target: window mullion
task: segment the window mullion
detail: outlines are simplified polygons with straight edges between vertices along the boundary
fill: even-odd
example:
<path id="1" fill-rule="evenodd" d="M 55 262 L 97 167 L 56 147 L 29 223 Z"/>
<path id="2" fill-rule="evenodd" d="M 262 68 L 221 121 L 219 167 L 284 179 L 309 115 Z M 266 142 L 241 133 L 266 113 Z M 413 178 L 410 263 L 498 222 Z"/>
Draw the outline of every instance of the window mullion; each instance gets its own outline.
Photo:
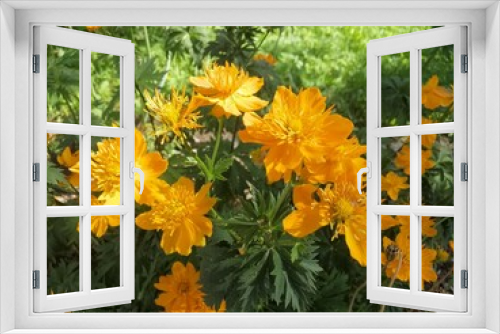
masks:
<path id="1" fill-rule="evenodd" d="M 420 204 L 419 198 L 420 190 L 420 155 L 419 136 L 414 132 L 414 128 L 418 125 L 419 115 L 419 81 L 419 58 L 417 49 L 410 49 L 410 125 L 412 129 L 410 136 L 410 205 L 412 209 Z M 414 293 L 418 291 L 419 273 L 419 252 L 418 231 L 419 219 L 412 210 L 410 217 L 410 292 Z"/>
<path id="2" fill-rule="evenodd" d="M 80 264 L 80 269 L 83 276 L 83 291 L 87 293 L 91 292 L 91 216 L 89 211 L 83 217 L 81 233 L 82 235 L 82 241 L 80 245 L 80 249 L 82 256 Z M 91 134 L 88 130 L 82 137 L 82 162 L 80 165 L 80 172 L 82 176 L 82 181 L 80 185 L 83 206 L 90 209 L 91 203 Z M 88 129 L 91 124 L 91 50 L 87 48 L 82 51 L 82 71 L 81 79 L 83 108 L 82 109 L 82 124 Z"/>

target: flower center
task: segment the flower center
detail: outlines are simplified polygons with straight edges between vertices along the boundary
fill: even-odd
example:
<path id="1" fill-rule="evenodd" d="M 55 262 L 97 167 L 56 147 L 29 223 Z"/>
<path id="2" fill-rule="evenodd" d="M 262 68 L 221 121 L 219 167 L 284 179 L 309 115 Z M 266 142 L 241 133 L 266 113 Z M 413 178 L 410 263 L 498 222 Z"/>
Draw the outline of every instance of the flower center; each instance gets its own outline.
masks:
<path id="1" fill-rule="evenodd" d="M 186 294 L 189 290 L 189 286 L 188 282 L 184 281 L 181 281 L 178 286 L 178 290 L 179 294 Z"/>
<path id="2" fill-rule="evenodd" d="M 354 212 L 354 208 L 351 202 L 348 200 L 344 198 L 339 198 L 341 199 L 338 199 L 334 207 L 334 213 L 337 219 L 343 222 L 345 222 Z"/>
<path id="3" fill-rule="evenodd" d="M 195 207 L 194 203 L 195 199 L 193 195 L 189 192 L 171 188 L 170 193 L 167 200 L 162 203 L 162 216 L 168 219 L 161 218 L 162 227 L 161 228 L 168 233 L 167 230 L 172 235 L 178 227 L 191 222 L 189 218 Z"/>

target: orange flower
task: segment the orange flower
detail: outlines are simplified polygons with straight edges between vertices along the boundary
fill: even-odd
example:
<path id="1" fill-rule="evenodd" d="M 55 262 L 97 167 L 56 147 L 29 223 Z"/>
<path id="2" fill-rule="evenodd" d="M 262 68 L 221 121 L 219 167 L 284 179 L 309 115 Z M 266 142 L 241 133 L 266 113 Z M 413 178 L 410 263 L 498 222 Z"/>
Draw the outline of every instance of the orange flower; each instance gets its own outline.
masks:
<path id="1" fill-rule="evenodd" d="M 366 153 L 366 146 L 359 144 L 357 138 L 349 138 L 340 143 L 328 151 L 323 162 L 318 162 L 312 161 L 307 164 L 307 167 L 302 170 L 301 176 L 307 183 L 329 183 L 348 182 L 356 184 L 357 180 L 357 171 L 366 166 L 366 160 L 360 156 Z"/>
<path id="2" fill-rule="evenodd" d="M 267 153 L 264 159 L 268 182 L 272 183 L 283 178 L 288 183 L 293 173 L 300 174 L 303 168 L 316 163 L 326 163 L 326 156 L 329 151 L 345 141 L 352 132 L 353 126 L 351 121 L 339 115 L 331 115 L 331 108 L 326 108 L 325 99 L 317 88 L 310 88 L 302 90 L 296 95 L 288 88 L 281 86 L 277 89 L 270 112 L 261 117 L 254 113 L 248 113 L 244 115 L 243 122 L 246 128 L 238 133 L 244 143 L 257 143 L 262 145 L 262 151 Z"/>
<path id="3" fill-rule="evenodd" d="M 204 294 L 201 290 L 202 286 L 199 282 L 200 274 L 190 262 L 185 266 L 180 262 L 176 261 L 172 266 L 172 274 L 164 276 L 160 276 L 158 283 L 155 283 L 155 288 L 161 291 L 159 297 L 155 300 L 155 304 L 164 307 L 164 312 L 192 312 L 198 308 L 198 304 L 200 300 L 203 300 Z"/>
<path id="4" fill-rule="evenodd" d="M 403 169 L 404 173 L 408 175 L 410 174 L 410 149 L 408 145 L 405 145 L 397 154 L 396 158 L 394 162 L 397 168 Z M 432 150 L 422 150 L 421 153 L 422 157 L 421 168 L 421 173 L 423 174 L 429 169 L 433 168 L 435 164 L 432 160 Z"/>
<path id="5" fill-rule="evenodd" d="M 437 136 L 436 134 L 432 134 L 428 135 L 423 135 L 421 136 L 421 140 L 422 146 L 426 148 L 427 149 L 432 149 L 433 146 L 436 140 Z M 430 124 L 435 123 L 430 120 L 426 118 L 422 118 L 422 124 Z"/>
<path id="6" fill-rule="evenodd" d="M 100 28 L 102 27 L 100 26 L 86 26 L 87 31 L 91 32 L 95 32 L 96 31 Z"/>
<path id="7" fill-rule="evenodd" d="M 226 62 L 225 66 L 220 66 L 214 63 L 212 67 L 205 69 L 205 76 L 201 77 L 192 77 L 188 80 L 194 85 L 194 92 L 201 94 L 195 98 L 200 98 L 202 104 L 209 105 L 213 105 L 212 111 L 213 115 L 219 118 L 223 116 L 228 118 L 231 116 L 238 116 L 243 113 L 256 111 L 265 107 L 269 103 L 255 96 L 264 84 L 264 79 L 256 77 L 251 77 L 243 69 L 239 69 L 233 64 L 230 65 Z"/>
<path id="8" fill-rule="evenodd" d="M 386 237 L 383 238 L 383 249 L 381 262 L 385 267 L 386 276 L 391 278 L 394 276 L 399 280 L 405 282 L 409 282 L 410 278 L 410 241 L 408 236 L 402 233 L 401 233 L 396 236 L 396 240 L 394 241 Z M 422 247 L 422 280 L 426 282 L 433 282 L 437 280 L 437 276 L 433 268 L 433 264 L 437 254 L 435 250 Z"/>
<path id="9" fill-rule="evenodd" d="M 120 225 L 120 215 L 110 215 L 106 216 L 91 216 L 91 231 L 96 237 L 101 238 L 107 231 L 110 226 L 115 227 Z M 119 205 L 119 197 L 109 201 L 101 201 L 95 196 L 91 195 L 91 205 Z M 77 226 L 77 230 L 79 233 L 79 222 Z"/>
<path id="10" fill-rule="evenodd" d="M 253 57 L 253 60 L 258 61 L 263 61 L 269 64 L 270 65 L 275 65 L 277 61 L 271 54 L 258 54 Z"/>
<path id="11" fill-rule="evenodd" d="M 391 171 L 386 176 L 382 176 L 381 185 L 382 191 L 386 191 L 389 197 L 394 201 L 398 200 L 400 190 L 405 189 L 409 189 L 409 185 L 406 183 L 408 179 L 407 177 L 400 177 L 395 173 Z"/>
<path id="12" fill-rule="evenodd" d="M 62 166 L 66 167 L 71 172 L 66 177 L 69 183 L 77 188 L 79 185 L 79 168 L 74 168 L 79 166 L 79 152 L 78 150 L 73 153 L 72 154 L 71 149 L 68 145 L 63 151 L 57 158 L 58 163 Z"/>
<path id="13" fill-rule="evenodd" d="M 163 194 L 164 198 L 161 201 L 153 203 L 150 211 L 140 214 L 136 219 L 136 224 L 141 228 L 147 230 L 163 230 L 160 245 L 167 255 L 175 252 L 186 256 L 190 254 L 193 246 L 198 246 L 203 247 L 206 243 L 206 237 L 212 236 L 212 221 L 205 216 L 211 209 L 217 200 L 207 195 L 212 184 L 205 184 L 196 194 L 193 181 L 185 177 L 181 177 L 176 183 L 165 188 Z"/>
<path id="14" fill-rule="evenodd" d="M 434 221 L 431 217 L 425 216 L 421 216 L 421 232 L 423 236 L 429 237 L 433 237 L 437 235 L 437 231 L 434 225 Z M 396 220 L 400 228 L 400 233 L 409 236 L 410 234 L 410 216 L 396 216 Z"/>
<path id="15" fill-rule="evenodd" d="M 435 109 L 439 107 L 446 107 L 450 106 L 453 102 L 453 92 L 449 89 L 439 85 L 439 80 L 437 75 L 433 75 L 422 88 L 422 104 L 425 108 L 430 109 Z"/>
<path id="16" fill-rule="evenodd" d="M 355 188 L 352 184 L 348 183 L 334 185 L 334 189 L 332 185 L 327 185 L 324 189 L 308 184 L 298 186 L 294 188 L 293 195 L 293 202 L 296 210 L 289 214 L 283 221 L 283 226 L 285 231 L 294 237 L 301 238 L 313 233 L 325 225 L 335 229 L 334 238 L 337 234 L 344 235 L 346 243 L 349 248 L 351 256 L 363 266 L 366 266 L 366 211 L 364 199 L 360 200 Z"/>
<path id="17" fill-rule="evenodd" d="M 144 189 L 142 194 L 140 194 L 140 177 L 136 172 L 135 177 L 135 199 L 137 203 L 142 204 L 152 205 L 156 202 L 164 199 L 163 193 L 168 185 L 165 181 L 159 178 L 168 168 L 168 161 L 164 159 L 159 152 L 147 152 L 147 143 L 141 132 L 136 129 L 135 132 L 135 166 L 144 172 Z"/>

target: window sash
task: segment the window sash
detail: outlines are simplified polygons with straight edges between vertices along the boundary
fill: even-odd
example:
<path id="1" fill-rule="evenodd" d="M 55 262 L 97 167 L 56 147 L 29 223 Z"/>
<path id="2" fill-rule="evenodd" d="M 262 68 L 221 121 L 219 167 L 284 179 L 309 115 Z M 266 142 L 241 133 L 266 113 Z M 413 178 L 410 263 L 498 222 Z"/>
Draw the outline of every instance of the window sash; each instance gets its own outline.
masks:
<path id="1" fill-rule="evenodd" d="M 40 26 L 34 29 L 34 54 L 40 54 L 40 73 L 33 74 L 34 110 L 34 162 L 40 163 L 40 181 L 34 184 L 34 270 L 40 270 L 40 289 L 33 289 L 34 303 L 34 312 L 45 312 L 79 310 L 125 303 L 134 298 L 134 237 L 135 225 L 134 180 L 129 177 L 129 162 L 133 162 L 135 153 L 134 144 L 134 46 L 130 41 L 60 28 Z M 47 122 L 47 45 L 53 45 L 80 50 L 80 124 L 63 124 Z M 79 261 L 80 291 L 49 296 L 47 289 L 47 217 L 79 217 L 80 221 Z M 47 156 L 46 133 L 78 135 L 80 139 L 80 206 L 56 207 L 47 207 Z M 120 215 L 120 287 L 95 290 L 91 290 L 91 215 Z M 120 56 L 120 126 L 115 128 L 91 125 L 91 55 L 92 51 Z M 113 206 L 91 206 L 91 140 L 92 136 L 114 137 L 121 139 L 120 154 L 121 205 Z"/>
<path id="2" fill-rule="evenodd" d="M 372 166 L 372 177 L 367 179 L 367 297 L 374 303 L 425 310 L 456 311 L 463 312 L 467 311 L 467 289 L 461 289 L 460 280 L 460 271 L 467 268 L 467 182 L 460 182 L 460 164 L 467 161 L 467 151 L 466 138 L 467 76 L 460 71 L 461 54 L 466 54 L 466 27 L 454 26 L 386 38 L 369 42 L 367 49 L 367 160 Z M 421 273 L 421 234 L 418 218 L 422 216 L 431 216 L 454 217 L 454 295 L 445 295 L 420 291 Z M 454 123 L 420 124 L 421 96 L 420 50 L 454 44 Z M 420 206 L 421 182 L 421 144 L 420 135 L 433 133 L 454 133 L 454 207 Z M 392 215 L 410 215 L 410 290 L 405 290 L 380 286 L 381 272 L 381 214 Z M 410 126 L 381 127 L 381 104 L 380 91 L 381 79 L 380 56 L 410 52 Z M 410 205 L 403 206 L 389 205 L 381 205 L 381 137 L 410 136 Z"/>

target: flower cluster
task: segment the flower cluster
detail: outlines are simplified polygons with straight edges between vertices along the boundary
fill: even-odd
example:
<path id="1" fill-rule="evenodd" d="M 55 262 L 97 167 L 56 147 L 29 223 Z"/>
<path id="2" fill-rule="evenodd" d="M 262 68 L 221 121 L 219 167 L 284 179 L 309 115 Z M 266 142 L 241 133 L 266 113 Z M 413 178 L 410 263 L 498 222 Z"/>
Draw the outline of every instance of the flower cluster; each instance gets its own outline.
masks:
<path id="1" fill-rule="evenodd" d="M 410 274 L 410 216 L 382 216 L 381 225 L 383 233 L 390 231 L 395 235 L 394 240 L 384 235 L 382 248 L 383 248 L 381 261 L 387 277 L 391 278 L 391 284 L 397 279 L 403 282 L 409 282 Z M 392 167 L 386 174 L 382 176 L 381 187 L 384 202 L 391 204 L 409 204 L 407 194 L 401 196 L 400 192 L 409 189 L 410 159 L 410 147 L 407 139 L 395 154 Z M 439 85 L 438 75 L 433 75 L 422 87 L 422 107 L 429 111 L 444 107 L 452 108 L 453 98 L 452 90 Z M 450 255 L 443 249 L 431 249 L 423 245 L 421 250 L 422 278 L 422 287 L 425 282 L 434 282 L 438 279 L 435 270 L 435 262 L 439 260 L 444 262 Z M 433 148 L 437 139 L 437 134 L 421 135 L 421 174 L 423 175 L 429 172 L 437 164 L 433 159 Z M 435 224 L 435 219 L 430 217 L 420 217 L 421 234 L 425 238 L 434 238 L 438 233 Z M 430 118 L 422 117 L 421 124 L 428 124 L 435 123 Z"/>
<path id="2" fill-rule="evenodd" d="M 157 296 L 155 303 L 166 312 L 226 312 L 226 299 L 229 311 L 234 309 L 233 303 L 241 303 L 240 310 L 258 310 L 283 304 L 285 309 L 303 310 L 313 303 L 300 301 L 316 291 L 316 278 L 322 270 L 317 250 L 321 241 L 328 248 L 345 249 L 345 258 L 359 269 L 367 264 L 366 195 L 358 195 L 356 171 L 366 166 L 366 150 L 352 120 L 340 114 L 318 87 L 297 89 L 280 85 L 266 85 L 268 78 L 252 73 L 251 66 L 273 69 L 276 59 L 270 54 L 252 53 L 243 67 L 230 62 L 212 63 L 190 79 L 187 87 L 180 89 L 173 87 L 164 92 L 160 88 L 140 90 L 145 118 L 149 123 L 135 129 L 135 165 L 145 173 L 144 190 L 140 195 L 139 175 L 135 177 L 136 234 L 145 240 L 139 247 L 156 261 L 160 256 L 162 268 L 171 268 L 168 274 L 159 276 L 156 284 L 147 283 Z M 95 144 L 91 153 L 91 205 L 119 205 L 121 201 L 121 138 L 105 138 Z M 383 272 L 392 283 L 408 284 L 410 276 L 410 218 L 406 216 L 382 216 L 381 223 L 383 238 L 381 249 Z M 392 147 L 391 168 L 383 168 L 381 187 L 384 204 L 408 204 L 410 161 L 410 146 L 406 139 Z M 453 241 L 447 246 L 422 247 L 422 282 L 437 281 L 436 263 L 447 261 L 453 251 Z M 422 87 L 422 105 L 428 109 L 453 107 L 453 91 L 440 85 L 436 75 Z M 80 152 L 65 146 L 55 158 L 66 179 L 61 178 L 77 192 L 80 185 Z M 209 292 L 210 280 L 199 280 L 205 264 L 220 261 L 216 280 L 235 290 L 213 297 Z M 91 219 L 92 238 L 103 238 L 120 224 L 120 216 L 96 216 Z M 438 139 L 436 135 L 422 136 L 422 175 L 430 172 L 437 164 L 433 150 Z M 439 221 L 432 217 L 421 217 L 423 238 L 433 238 L 438 234 Z M 262 302 L 263 291 L 277 285 L 271 301 Z M 436 122 L 432 117 L 422 117 L 423 124 Z M 301 291 L 296 282 L 310 286 Z M 258 300 L 251 305 L 244 298 Z M 218 299 L 218 307 L 209 304 Z M 101 27 L 86 27 L 93 31 Z"/>

